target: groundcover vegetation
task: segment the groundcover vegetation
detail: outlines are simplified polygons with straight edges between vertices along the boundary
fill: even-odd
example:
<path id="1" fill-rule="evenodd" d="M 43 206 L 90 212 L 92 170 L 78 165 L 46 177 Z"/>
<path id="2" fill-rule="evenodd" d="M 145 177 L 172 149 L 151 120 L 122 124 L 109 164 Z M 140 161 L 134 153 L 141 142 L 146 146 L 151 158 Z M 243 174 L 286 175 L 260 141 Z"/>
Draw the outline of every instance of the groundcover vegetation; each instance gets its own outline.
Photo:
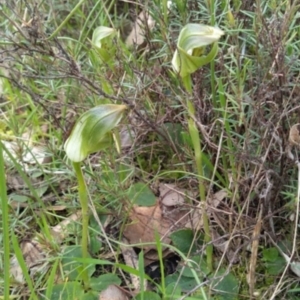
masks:
<path id="1" fill-rule="evenodd" d="M 0 299 L 7 299 L 216 299 L 300 299 L 299 225 L 300 171 L 298 155 L 300 144 L 300 85 L 299 74 L 300 2 L 277 0 L 268 1 L 188 0 L 116 1 L 94 0 L 66 1 L 13 1 L 0 1 L 0 215 Z"/>

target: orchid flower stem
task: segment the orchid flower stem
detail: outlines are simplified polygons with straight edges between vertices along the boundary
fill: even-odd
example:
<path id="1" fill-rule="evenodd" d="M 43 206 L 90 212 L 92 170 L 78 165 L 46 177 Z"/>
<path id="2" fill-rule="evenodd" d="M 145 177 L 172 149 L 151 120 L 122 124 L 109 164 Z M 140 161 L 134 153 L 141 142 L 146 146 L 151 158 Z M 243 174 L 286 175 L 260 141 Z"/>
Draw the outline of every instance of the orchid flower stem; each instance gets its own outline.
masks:
<path id="1" fill-rule="evenodd" d="M 6 182 L 5 170 L 3 152 L 2 142 L 0 140 L 0 201 L 0 205 L 2 212 L 2 218 L 1 223 L 2 221 L 3 236 L 1 237 L 3 242 L 3 248 L 1 251 L 3 252 L 4 264 L 3 269 L 4 267 L 4 274 L 2 275 L 4 279 L 4 299 L 10 299 L 10 272 L 11 272 L 9 263 L 10 259 L 10 243 L 9 212 Z"/>
<path id="2" fill-rule="evenodd" d="M 213 59 L 210 63 L 210 70 L 211 86 L 212 102 L 215 108 L 216 106 L 217 108 L 216 103 L 217 105 L 216 96 L 216 90 L 215 79 L 216 81 L 215 76 L 215 63 Z"/>
<path id="3" fill-rule="evenodd" d="M 211 60 L 210 65 L 210 72 L 211 84 L 212 102 L 215 108 L 216 106 L 217 108 L 216 104 L 217 104 L 216 100 L 216 96 L 215 77 L 215 60 Z M 216 21 L 215 18 L 215 0 L 209 0 L 209 8 L 210 12 L 211 20 L 210 19 L 211 26 L 215 26 Z"/>
<path id="4" fill-rule="evenodd" d="M 81 242 L 82 248 L 82 258 L 87 260 L 88 256 L 88 226 L 89 222 L 88 205 L 88 193 L 86 185 L 82 171 L 80 162 L 73 162 L 73 166 L 75 171 L 78 183 L 78 187 L 79 197 L 80 202 L 82 211 L 82 244 Z M 82 279 L 83 281 L 85 286 L 88 286 L 89 280 L 88 272 L 86 263 L 83 263 L 83 268 Z"/>
<path id="5" fill-rule="evenodd" d="M 195 155 L 195 160 L 198 174 L 199 178 L 199 187 L 200 199 L 205 205 L 206 201 L 206 194 L 205 187 L 203 179 L 204 177 L 202 159 L 202 153 L 200 135 L 197 127 L 193 119 L 195 115 L 195 109 L 193 103 L 189 100 L 187 100 L 187 104 L 189 116 L 188 123 L 189 133 L 191 137 Z M 206 211 L 206 205 L 203 206 L 203 211 L 202 215 L 205 235 L 205 242 L 207 243 L 206 250 L 207 261 L 207 265 L 210 271 L 214 270 L 213 269 L 213 247 L 211 243 L 211 237 L 208 217 Z"/>

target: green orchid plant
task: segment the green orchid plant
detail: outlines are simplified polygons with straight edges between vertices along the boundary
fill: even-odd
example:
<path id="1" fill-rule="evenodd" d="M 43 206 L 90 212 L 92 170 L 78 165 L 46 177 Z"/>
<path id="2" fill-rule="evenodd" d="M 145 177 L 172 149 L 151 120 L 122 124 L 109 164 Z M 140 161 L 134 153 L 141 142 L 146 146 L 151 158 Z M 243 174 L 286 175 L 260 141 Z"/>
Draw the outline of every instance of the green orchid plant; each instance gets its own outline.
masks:
<path id="1" fill-rule="evenodd" d="M 81 163 L 89 154 L 111 147 L 113 138 L 112 129 L 119 123 L 122 118 L 124 111 L 127 107 L 125 105 L 105 104 L 91 109 L 81 115 L 74 126 L 70 135 L 64 144 L 64 148 L 68 158 L 71 160 L 75 171 L 78 183 L 79 198 L 82 210 L 82 255 L 85 260 L 88 256 L 88 226 L 89 222 L 88 203 L 88 192 L 81 167 Z M 83 265 L 83 282 L 87 285 L 89 281 L 87 269 L 85 265 Z"/>
<path id="2" fill-rule="evenodd" d="M 191 74 L 197 70 L 204 65 L 212 61 L 216 56 L 218 51 L 218 47 L 217 42 L 224 33 L 221 29 L 205 25 L 197 24 L 188 24 L 183 27 L 180 33 L 177 44 L 177 49 L 174 54 L 172 61 L 173 69 L 181 76 L 183 81 L 186 88 L 190 93 L 191 90 Z M 209 52 L 205 55 L 205 48 L 212 44 L 212 46 Z"/>
<path id="3" fill-rule="evenodd" d="M 224 33 L 220 28 L 197 24 L 187 24 L 180 32 L 177 44 L 177 49 L 173 55 L 172 64 L 174 70 L 182 79 L 183 84 L 188 92 L 192 94 L 192 83 L 191 74 L 201 67 L 213 61 L 217 54 L 218 50 L 217 42 Z M 188 121 L 188 127 L 194 150 L 195 160 L 197 171 L 199 178 L 199 192 L 201 201 L 206 202 L 206 196 L 205 185 L 203 181 L 204 176 L 203 169 L 203 162 L 200 135 L 195 120 L 195 107 L 191 100 L 187 99 L 186 104 L 189 116 Z M 207 243 L 206 253 L 207 259 L 207 264 L 212 272 L 213 266 L 213 247 L 211 241 L 211 237 L 208 217 L 204 207 L 202 216 L 203 220 L 205 235 L 205 239 Z M 211 45 L 210 50 L 205 49 Z"/>

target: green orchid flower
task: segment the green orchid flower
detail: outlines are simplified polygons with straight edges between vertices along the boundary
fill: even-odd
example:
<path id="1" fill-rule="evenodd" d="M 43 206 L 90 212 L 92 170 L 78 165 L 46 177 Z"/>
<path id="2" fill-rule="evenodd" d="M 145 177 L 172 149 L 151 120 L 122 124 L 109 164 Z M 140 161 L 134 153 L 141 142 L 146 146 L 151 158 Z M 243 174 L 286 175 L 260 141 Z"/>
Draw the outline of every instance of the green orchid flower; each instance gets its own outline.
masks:
<path id="1" fill-rule="evenodd" d="M 218 48 L 216 43 L 224 33 L 221 29 L 205 25 L 197 24 L 188 24 L 183 27 L 180 33 L 177 44 L 177 49 L 174 54 L 172 61 L 173 69 L 183 78 L 190 75 L 202 66 L 212 61 L 215 57 L 217 53 Z M 212 43 L 212 47 L 208 54 L 204 54 L 206 46 L 211 45 Z"/>
<path id="2" fill-rule="evenodd" d="M 91 109 L 83 114 L 81 116 L 76 123 L 69 137 L 65 143 L 64 148 L 69 159 L 74 162 L 81 162 L 91 153 L 99 151 L 109 146 L 112 140 L 112 135 L 111 131 L 120 121 L 126 106 L 122 105 L 107 104 L 105 105 L 101 105 Z"/>
<path id="3" fill-rule="evenodd" d="M 95 46 L 94 49 L 103 62 L 107 62 L 111 60 L 114 55 L 115 51 L 115 47 L 112 42 L 112 38 L 119 32 L 113 28 L 103 26 L 99 26 L 93 31 L 92 40 L 92 44 Z"/>

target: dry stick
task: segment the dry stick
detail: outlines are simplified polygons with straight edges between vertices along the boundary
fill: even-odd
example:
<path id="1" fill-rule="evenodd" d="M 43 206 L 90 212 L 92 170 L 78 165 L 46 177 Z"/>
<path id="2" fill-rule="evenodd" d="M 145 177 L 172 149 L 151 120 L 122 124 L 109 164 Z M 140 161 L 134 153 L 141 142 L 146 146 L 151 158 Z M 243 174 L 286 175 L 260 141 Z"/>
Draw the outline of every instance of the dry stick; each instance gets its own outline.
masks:
<path id="1" fill-rule="evenodd" d="M 250 298 L 253 299 L 254 295 L 255 281 L 255 270 L 257 263 L 257 257 L 259 242 L 259 238 L 262 225 L 262 215 L 263 209 L 262 205 L 261 205 L 259 214 L 257 222 L 254 228 L 252 237 L 251 256 L 250 261 L 249 272 L 247 275 L 247 279 L 249 287 Z"/>

